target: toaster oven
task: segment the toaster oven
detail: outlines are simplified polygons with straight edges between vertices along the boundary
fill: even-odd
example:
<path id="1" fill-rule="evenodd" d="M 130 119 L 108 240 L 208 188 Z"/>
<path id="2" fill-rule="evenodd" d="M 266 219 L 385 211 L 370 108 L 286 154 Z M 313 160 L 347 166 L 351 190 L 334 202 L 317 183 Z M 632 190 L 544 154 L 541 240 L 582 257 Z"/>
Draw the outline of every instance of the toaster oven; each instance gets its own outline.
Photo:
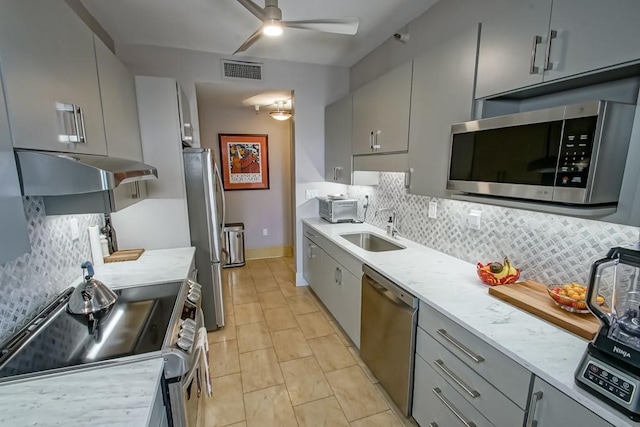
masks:
<path id="1" fill-rule="evenodd" d="M 319 197 L 319 213 L 320 217 L 331 223 L 351 222 L 357 219 L 357 199 L 339 199 L 327 197 Z"/>

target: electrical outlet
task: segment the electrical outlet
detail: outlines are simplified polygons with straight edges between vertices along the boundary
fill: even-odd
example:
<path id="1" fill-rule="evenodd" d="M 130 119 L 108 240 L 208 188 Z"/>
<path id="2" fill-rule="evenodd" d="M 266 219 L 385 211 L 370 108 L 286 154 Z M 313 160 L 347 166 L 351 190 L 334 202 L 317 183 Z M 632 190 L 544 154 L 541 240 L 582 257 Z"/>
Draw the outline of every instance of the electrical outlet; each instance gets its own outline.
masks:
<path id="1" fill-rule="evenodd" d="M 316 189 L 308 189 L 310 190 L 306 190 L 306 198 L 307 200 L 316 198 L 317 196 L 318 198 L 318 190 Z"/>
<path id="2" fill-rule="evenodd" d="M 262 232 L 263 236 L 268 236 L 268 229 L 266 228 L 264 228 Z"/>
<path id="3" fill-rule="evenodd" d="M 480 229 L 481 221 L 481 213 L 483 212 L 476 210 L 471 210 L 469 214 L 468 215 L 468 227 L 471 229 L 475 230 L 479 230 Z"/>
<path id="4" fill-rule="evenodd" d="M 71 236 L 72 240 L 78 240 L 79 238 L 79 227 L 78 222 L 76 218 L 71 218 L 70 221 L 70 226 Z"/>
<path id="5" fill-rule="evenodd" d="M 428 205 L 428 217 L 433 219 L 437 218 L 437 202 L 433 201 L 430 201 Z"/>

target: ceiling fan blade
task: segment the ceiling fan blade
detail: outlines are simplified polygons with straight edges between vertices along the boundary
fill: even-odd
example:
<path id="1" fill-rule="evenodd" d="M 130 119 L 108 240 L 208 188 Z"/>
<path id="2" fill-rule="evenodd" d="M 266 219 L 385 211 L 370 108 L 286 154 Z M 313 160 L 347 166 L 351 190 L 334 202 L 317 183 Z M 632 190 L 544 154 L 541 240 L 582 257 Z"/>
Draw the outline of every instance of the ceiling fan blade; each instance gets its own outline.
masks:
<path id="1" fill-rule="evenodd" d="M 354 35 L 357 33 L 359 25 L 360 19 L 356 17 L 348 17 L 344 18 L 332 18 L 312 20 L 294 21 L 283 21 L 281 25 L 291 28 L 305 29 L 337 34 Z"/>
<path id="2" fill-rule="evenodd" d="M 244 42 L 233 54 L 234 55 L 237 53 L 245 51 L 261 38 L 262 34 L 262 27 L 260 27 L 250 36 Z"/>
<path id="3" fill-rule="evenodd" d="M 237 0 L 238 2 L 248 10 L 255 16 L 262 21 L 263 21 L 267 18 L 264 12 L 264 9 L 259 6 L 251 0 Z"/>

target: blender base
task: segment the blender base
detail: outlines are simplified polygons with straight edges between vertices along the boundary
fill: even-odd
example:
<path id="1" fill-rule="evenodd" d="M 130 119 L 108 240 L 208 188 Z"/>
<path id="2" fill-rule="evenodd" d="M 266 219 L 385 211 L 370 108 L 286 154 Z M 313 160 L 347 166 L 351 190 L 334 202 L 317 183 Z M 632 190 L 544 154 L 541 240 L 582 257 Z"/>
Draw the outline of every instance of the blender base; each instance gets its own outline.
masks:
<path id="1" fill-rule="evenodd" d="M 575 382 L 581 388 L 595 395 L 620 411 L 634 421 L 640 421 L 640 376 L 634 374 L 622 363 L 594 347 L 590 342 L 575 373 Z"/>

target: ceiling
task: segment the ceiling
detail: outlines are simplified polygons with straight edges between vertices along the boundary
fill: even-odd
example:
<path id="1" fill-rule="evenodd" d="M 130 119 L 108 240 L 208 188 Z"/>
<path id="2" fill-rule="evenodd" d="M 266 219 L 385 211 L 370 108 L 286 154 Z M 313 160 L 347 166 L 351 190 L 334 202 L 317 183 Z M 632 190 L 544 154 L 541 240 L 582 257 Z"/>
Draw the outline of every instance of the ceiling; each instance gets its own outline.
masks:
<path id="1" fill-rule="evenodd" d="M 260 88 L 259 89 L 244 85 L 219 83 L 196 83 L 196 91 L 198 104 L 205 104 L 214 105 L 219 108 L 245 108 L 249 107 L 253 108 L 257 104 L 261 109 L 272 110 L 276 110 L 275 101 L 286 101 L 283 108 L 290 110 L 292 105 L 291 101 L 292 95 L 292 91 Z"/>
<path id="2" fill-rule="evenodd" d="M 262 23 L 235 0 L 81 0 L 84 5 L 117 43 L 144 44 L 213 52 L 231 55 Z M 283 14 L 283 20 L 303 20 L 334 17 L 360 17 L 360 26 L 357 36 L 336 35 L 296 29 L 286 29 L 283 35 L 277 39 L 264 37 L 242 54 L 247 57 L 343 66 L 351 66 L 433 5 L 438 0 L 280 0 L 279 5 Z M 263 0 L 255 0 L 260 6 L 264 5 Z"/>

